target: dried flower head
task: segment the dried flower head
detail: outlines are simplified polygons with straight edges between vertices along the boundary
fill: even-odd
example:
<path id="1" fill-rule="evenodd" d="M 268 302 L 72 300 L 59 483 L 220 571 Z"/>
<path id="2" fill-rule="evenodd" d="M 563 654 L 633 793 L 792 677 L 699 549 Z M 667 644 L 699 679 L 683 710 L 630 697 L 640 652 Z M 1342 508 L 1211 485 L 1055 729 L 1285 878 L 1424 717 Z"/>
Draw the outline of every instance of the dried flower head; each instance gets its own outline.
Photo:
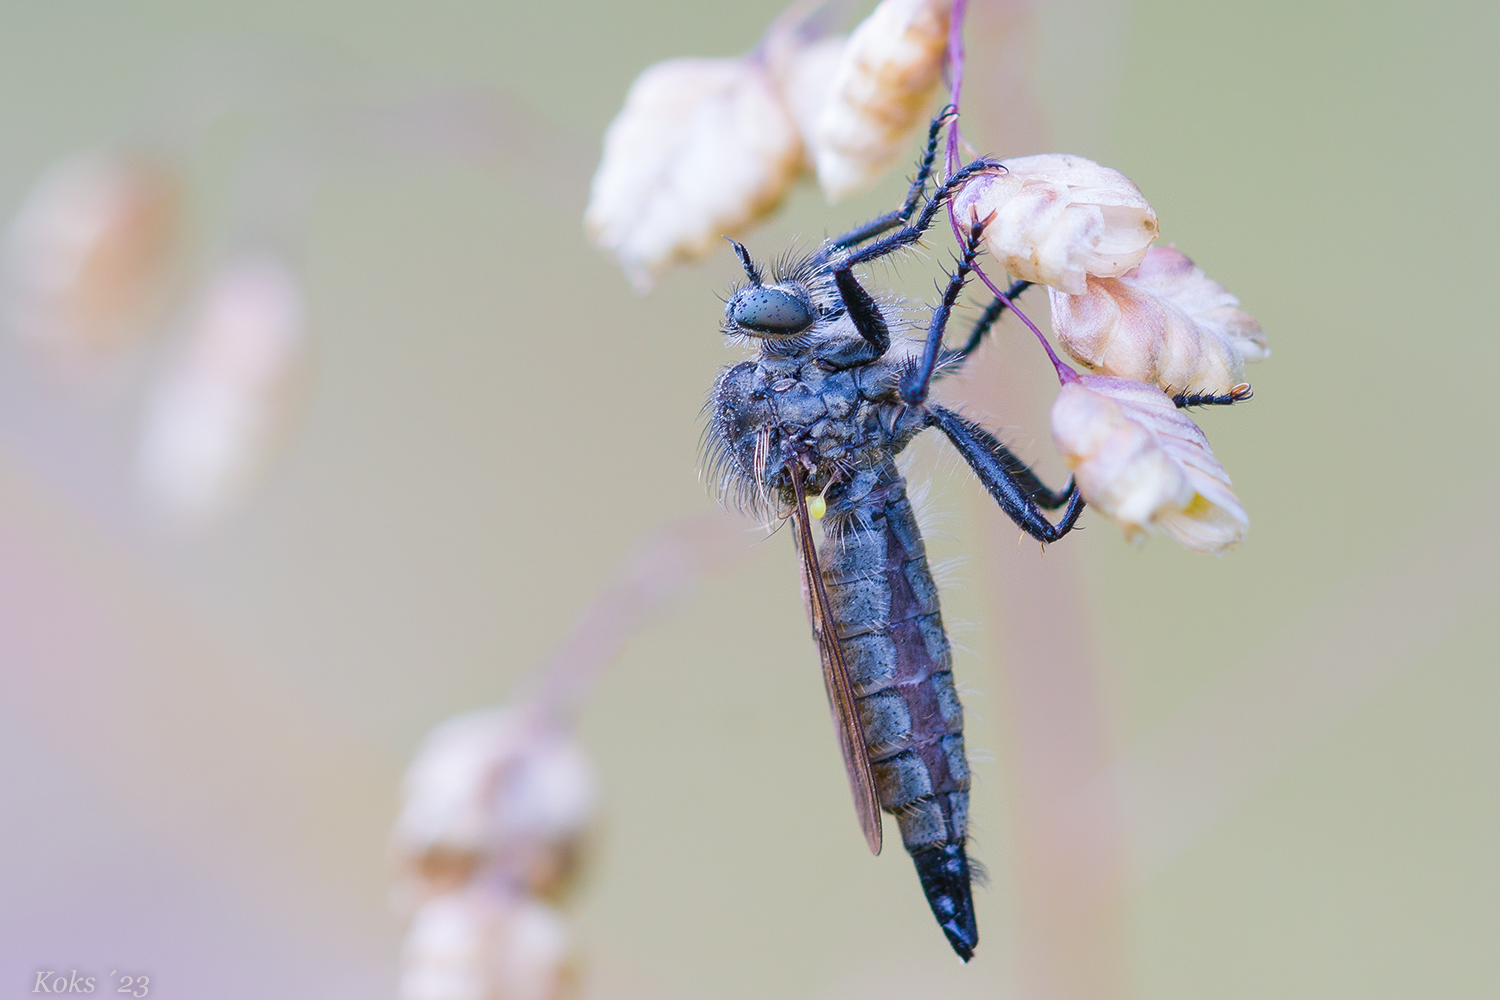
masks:
<path id="1" fill-rule="evenodd" d="M 952 0 L 884 0 L 856 27 L 843 48 L 822 111 L 809 138 L 821 187 L 831 201 L 871 186 L 882 173 L 905 154 L 909 137 L 925 119 L 941 77 L 947 46 Z"/>
<path id="2" fill-rule="evenodd" d="M 804 150 L 794 122 L 762 65 L 749 59 L 678 59 L 650 66 L 629 89 L 624 106 L 605 133 L 603 158 L 594 176 L 584 222 L 593 242 L 616 255 L 635 286 L 645 291 L 659 272 L 673 262 L 702 256 L 720 245 L 720 239 L 776 208 L 801 170 Z"/>
<path id="3" fill-rule="evenodd" d="M 393 836 L 397 856 L 421 884 L 419 893 L 449 890 L 483 867 L 530 893 L 560 894 L 574 873 L 596 805 L 593 772 L 585 753 L 571 734 L 541 722 L 535 714 L 512 709 L 497 709 L 464 714 L 446 722 L 430 733 L 406 774 L 404 805 Z"/>
<path id="4" fill-rule="evenodd" d="M 9 321 L 28 338 L 65 354 L 96 354 L 127 346 L 141 331 L 160 290 L 178 222 L 178 182 L 161 166 L 122 156 L 84 154 L 53 166 L 32 188 L 5 238 L 2 261 L 5 306 Z"/>
<path id="5" fill-rule="evenodd" d="M 982 235 L 986 248 L 1012 275 L 1075 295 L 1085 293 L 1087 276 L 1119 276 L 1139 264 L 1159 232 L 1156 215 L 1137 187 L 1121 173 L 1080 157 L 1061 154 L 1041 154 L 1002 161 L 1007 170 L 975 177 L 954 200 L 958 217 L 983 219 L 995 213 Z"/>
<path id="6" fill-rule="evenodd" d="M 1152 247 L 1140 265 L 1118 278 L 1089 278 L 1083 295 L 1069 295 L 1052 288 L 1050 295 L 1053 328 L 1064 350 L 1094 371 L 1154 383 L 1169 391 L 1226 394 L 1243 379 L 1245 360 L 1260 360 L 1270 356 L 1260 324 L 1239 308 L 1239 300 L 1197 267 L 1187 256 L 1171 247 Z"/>
<path id="7" fill-rule="evenodd" d="M 167 373 L 149 401 L 139 455 L 139 474 L 146 494 L 173 515 L 199 521 L 220 512 L 250 482 L 263 466 L 284 420 L 286 406 L 304 346 L 304 307 L 297 277 L 280 258 L 261 253 L 246 253 L 221 266 L 208 284 L 189 329 L 184 352 Z"/>
<path id="8" fill-rule="evenodd" d="M 577 995 L 578 979 L 572 957 L 569 929 L 561 916 L 548 905 L 479 883 L 459 892 L 430 899 L 415 913 L 402 949 L 399 995 L 402 1000 L 560 1000 Z"/>
<path id="9" fill-rule="evenodd" d="M 1230 487 L 1230 479 L 1213 455 L 1204 433 L 1157 387 L 1129 379 L 1106 376 L 1083 376 L 1065 383 L 1054 403 L 1051 414 L 1054 443 L 1074 473 L 1080 490 L 1090 505 L 1120 523 L 1131 536 L 1158 529 L 1188 549 L 1215 554 L 1244 539 L 1248 516 Z"/>

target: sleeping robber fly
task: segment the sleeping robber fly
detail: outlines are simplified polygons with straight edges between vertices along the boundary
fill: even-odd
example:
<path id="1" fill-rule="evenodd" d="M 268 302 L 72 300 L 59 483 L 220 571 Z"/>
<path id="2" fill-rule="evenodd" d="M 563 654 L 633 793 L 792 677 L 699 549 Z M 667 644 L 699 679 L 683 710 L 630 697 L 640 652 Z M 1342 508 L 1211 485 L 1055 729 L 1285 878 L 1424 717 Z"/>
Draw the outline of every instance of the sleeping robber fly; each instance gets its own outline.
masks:
<path id="1" fill-rule="evenodd" d="M 902 207 L 765 271 L 735 242 L 747 279 L 727 299 L 723 329 L 730 338 L 759 344 L 757 357 L 721 371 L 706 409 L 706 474 L 725 495 L 793 522 L 805 597 L 856 812 L 871 852 L 879 853 L 882 841 L 881 809 L 894 815 L 933 913 L 956 953 L 967 962 L 977 942 L 966 845 L 970 776 L 962 736 L 962 716 L 936 590 L 896 456 L 917 434 L 935 425 L 957 449 L 1004 512 L 1029 534 L 1047 543 L 1069 532 L 1084 507 L 1075 485 L 1055 493 L 984 427 L 926 399 L 933 376 L 959 367 L 1003 312 L 1006 300 L 996 296 L 959 349 L 944 346 L 945 326 L 976 260 L 984 221 L 972 220 L 942 299 L 933 311 L 924 340 L 892 339 L 898 309 L 865 291 L 853 269 L 917 244 L 961 185 L 979 173 L 1004 168 L 976 159 L 928 192 L 939 135 L 952 116 L 946 112 L 933 121 L 920 167 Z M 822 516 L 824 541 L 816 548 L 809 518 Z M 1066 508 L 1054 525 L 1042 511 Z M 1011 296 L 1028 287 L 1017 281 Z"/>

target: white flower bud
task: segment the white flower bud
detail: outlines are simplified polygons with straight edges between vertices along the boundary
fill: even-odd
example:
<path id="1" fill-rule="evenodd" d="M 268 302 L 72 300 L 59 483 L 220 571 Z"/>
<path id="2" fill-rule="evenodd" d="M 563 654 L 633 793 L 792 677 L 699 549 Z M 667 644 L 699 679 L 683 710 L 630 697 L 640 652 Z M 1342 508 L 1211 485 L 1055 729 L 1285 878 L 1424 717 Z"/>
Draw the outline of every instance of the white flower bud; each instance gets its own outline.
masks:
<path id="1" fill-rule="evenodd" d="M 605 132 L 603 157 L 593 179 L 585 223 L 592 241 L 616 255 L 637 289 L 648 289 L 654 277 L 673 262 L 702 256 L 719 247 L 721 235 L 730 235 L 777 207 L 800 171 L 804 152 L 794 123 L 762 66 L 746 59 L 678 59 L 651 66 L 638 77 L 627 94 L 624 107 Z"/>
<path id="2" fill-rule="evenodd" d="M 146 314 L 158 297 L 178 222 L 178 183 L 161 167 L 122 157 L 88 153 L 55 165 L 34 185 L 7 234 L 3 250 L 4 299 L 9 321 L 24 335 L 62 354 L 98 354 L 127 346 L 145 327 Z"/>
<path id="3" fill-rule="evenodd" d="M 951 0 L 884 0 L 856 27 L 845 46 L 824 107 L 810 139 L 820 184 L 830 202 L 868 187 L 907 151 L 910 133 L 926 120 L 946 57 Z"/>
<path id="4" fill-rule="evenodd" d="M 393 837 L 397 856 L 428 891 L 444 891 L 464 881 L 482 867 L 496 872 L 534 893 L 557 894 L 574 872 L 597 803 L 593 773 L 585 752 L 569 733 L 538 723 L 534 717 L 508 708 L 464 714 L 442 724 L 428 736 L 406 774 L 403 806 Z"/>
<path id="5" fill-rule="evenodd" d="M 224 264 L 210 280 L 191 325 L 184 350 L 149 400 L 139 456 L 139 475 L 147 496 L 173 514 L 196 522 L 217 514 L 249 484 L 267 460 L 281 425 L 304 346 L 304 306 L 297 278 L 277 256 L 245 254 Z"/>
<path id="6" fill-rule="evenodd" d="M 1168 392 L 1201 392 L 1225 394 L 1242 381 L 1245 360 L 1260 360 L 1270 356 L 1260 324 L 1238 307 L 1240 301 L 1173 247 L 1153 247 L 1139 266 L 1117 278 L 1089 278 L 1084 295 L 1072 295 L 1050 289 L 1052 325 L 1061 345 L 1070 355 L 1096 372 L 1157 384 Z"/>
<path id="7" fill-rule="evenodd" d="M 985 218 L 995 213 L 982 234 L 985 247 L 1012 275 L 1075 295 L 1085 293 L 1087 276 L 1119 276 L 1139 264 L 1159 232 L 1156 215 L 1137 187 L 1121 173 L 1080 157 L 1061 154 L 1043 154 L 1002 161 L 1007 171 L 980 175 L 968 183 L 954 200 L 960 219 Z"/>
<path id="8" fill-rule="evenodd" d="M 399 994 L 402 1000 L 564 1000 L 577 994 L 578 980 L 571 953 L 570 933 L 561 915 L 545 904 L 480 885 L 429 900 L 415 913 L 402 949 Z"/>
<path id="9" fill-rule="evenodd" d="M 1122 525 L 1129 537 L 1158 529 L 1185 547 L 1198 552 L 1217 553 L 1244 539 L 1249 517 L 1230 488 L 1230 479 L 1214 457 L 1204 433 L 1155 386 L 1127 379 L 1105 376 L 1083 376 L 1063 386 L 1052 408 L 1053 441 L 1073 472 L 1080 491 L 1089 504 Z"/>

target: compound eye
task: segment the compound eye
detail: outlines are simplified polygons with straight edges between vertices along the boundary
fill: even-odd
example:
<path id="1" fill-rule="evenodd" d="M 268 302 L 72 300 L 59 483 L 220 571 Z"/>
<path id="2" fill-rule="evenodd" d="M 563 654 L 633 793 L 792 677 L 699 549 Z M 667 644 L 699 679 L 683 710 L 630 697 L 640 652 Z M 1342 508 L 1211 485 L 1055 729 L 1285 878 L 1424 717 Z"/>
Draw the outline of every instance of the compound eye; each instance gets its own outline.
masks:
<path id="1" fill-rule="evenodd" d="M 726 310 L 730 319 L 736 324 L 751 331 L 767 335 L 794 335 L 810 327 L 815 320 L 807 304 L 793 293 L 777 287 L 753 286 L 743 289 L 733 297 Z"/>

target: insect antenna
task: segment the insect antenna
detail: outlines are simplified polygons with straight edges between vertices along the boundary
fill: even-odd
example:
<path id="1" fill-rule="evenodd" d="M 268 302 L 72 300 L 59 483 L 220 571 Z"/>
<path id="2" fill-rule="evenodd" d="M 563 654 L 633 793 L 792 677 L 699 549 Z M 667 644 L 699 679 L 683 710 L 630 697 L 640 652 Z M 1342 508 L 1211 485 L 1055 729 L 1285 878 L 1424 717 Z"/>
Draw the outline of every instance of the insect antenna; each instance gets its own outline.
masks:
<path id="1" fill-rule="evenodd" d="M 761 271 L 751 258 L 747 249 L 739 242 L 731 238 L 726 237 L 731 244 L 740 260 L 751 286 L 760 286 L 763 282 Z"/>

